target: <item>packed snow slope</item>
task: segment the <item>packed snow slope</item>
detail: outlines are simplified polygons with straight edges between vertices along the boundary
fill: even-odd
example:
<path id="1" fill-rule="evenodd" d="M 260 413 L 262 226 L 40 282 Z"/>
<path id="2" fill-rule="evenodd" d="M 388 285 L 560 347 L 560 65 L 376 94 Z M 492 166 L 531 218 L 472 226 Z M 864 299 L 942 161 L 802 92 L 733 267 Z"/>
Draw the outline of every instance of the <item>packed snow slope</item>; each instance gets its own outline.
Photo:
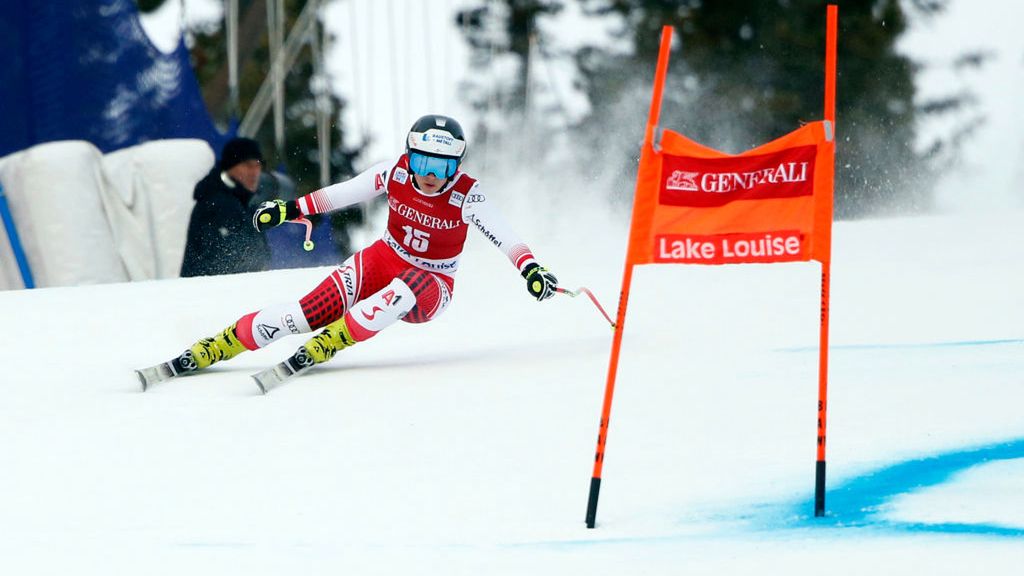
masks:
<path id="1" fill-rule="evenodd" d="M 837 223 L 834 230 L 827 517 L 812 517 L 816 422 L 819 265 L 814 263 L 720 267 L 645 266 L 634 277 L 607 449 L 597 529 L 583 523 L 612 332 L 587 300 L 562 297 L 534 303 L 509 263 L 474 232 L 457 278 L 454 304 L 429 325 L 398 325 L 263 397 L 248 376 L 289 355 L 305 339 L 294 338 L 142 393 L 132 369 L 163 361 L 257 307 L 301 296 L 327 275 L 327 268 L 0 293 L 0 313 L 7 323 L 0 348 L 0 573 L 7 574 L 634 574 L 1015 574 L 1024 560 L 1024 277 L 1020 257 L 1024 212 Z M 599 216 L 553 214 L 528 220 L 538 231 L 519 226 L 539 257 L 568 287 L 589 286 L 614 311 L 625 249 L 625 226 Z M 554 220 L 572 232 L 545 235 Z"/>

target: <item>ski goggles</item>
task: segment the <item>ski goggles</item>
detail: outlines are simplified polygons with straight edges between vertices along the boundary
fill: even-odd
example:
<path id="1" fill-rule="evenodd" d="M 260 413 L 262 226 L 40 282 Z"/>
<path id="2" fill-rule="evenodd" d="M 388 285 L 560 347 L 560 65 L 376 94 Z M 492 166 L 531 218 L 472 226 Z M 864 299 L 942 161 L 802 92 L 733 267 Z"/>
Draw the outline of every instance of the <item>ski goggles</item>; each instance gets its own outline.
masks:
<path id="1" fill-rule="evenodd" d="M 450 158 L 444 158 L 429 156 L 416 152 L 410 152 L 409 157 L 409 162 L 410 170 L 415 174 L 422 176 L 432 174 L 441 179 L 448 179 L 456 173 L 458 166 L 458 160 Z"/>

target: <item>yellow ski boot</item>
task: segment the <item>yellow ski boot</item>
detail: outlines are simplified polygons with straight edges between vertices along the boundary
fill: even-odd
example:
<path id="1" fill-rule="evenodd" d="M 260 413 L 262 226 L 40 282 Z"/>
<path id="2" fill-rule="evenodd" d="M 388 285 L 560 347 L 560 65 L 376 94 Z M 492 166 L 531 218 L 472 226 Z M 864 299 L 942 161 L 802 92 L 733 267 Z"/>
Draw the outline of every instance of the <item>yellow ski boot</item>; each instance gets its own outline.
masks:
<path id="1" fill-rule="evenodd" d="M 355 344 L 343 319 L 341 319 L 327 326 L 318 334 L 312 338 L 296 352 L 296 355 L 303 353 L 312 361 L 302 363 L 302 367 L 325 362 L 329 360 L 340 350 Z"/>
<path id="2" fill-rule="evenodd" d="M 233 324 L 214 337 L 202 339 L 195 343 L 178 358 L 177 362 L 183 371 L 192 371 L 205 368 L 217 362 L 229 359 L 246 350 L 245 346 L 239 341 L 235 333 L 235 324 Z"/>
<path id="3" fill-rule="evenodd" d="M 205 338 L 197 342 L 177 358 L 147 368 L 136 370 L 143 392 L 151 386 L 169 379 L 207 367 L 216 362 L 229 359 L 246 350 L 245 346 L 238 340 L 235 331 L 235 323 L 213 338 Z"/>

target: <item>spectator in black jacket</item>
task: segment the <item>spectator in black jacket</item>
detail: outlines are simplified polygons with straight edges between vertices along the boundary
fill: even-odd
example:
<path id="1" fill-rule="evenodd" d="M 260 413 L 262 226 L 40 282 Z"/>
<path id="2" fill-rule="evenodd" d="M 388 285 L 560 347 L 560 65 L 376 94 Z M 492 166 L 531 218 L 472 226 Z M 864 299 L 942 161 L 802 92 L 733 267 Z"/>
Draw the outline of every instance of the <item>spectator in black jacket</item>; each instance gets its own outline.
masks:
<path id="1" fill-rule="evenodd" d="M 271 254 L 266 238 L 253 227 L 252 220 L 253 210 L 249 205 L 258 186 L 263 160 L 258 142 L 247 138 L 235 138 L 225 143 L 219 163 L 196 186 L 194 192 L 195 205 L 191 215 L 181 273 L 182 277 L 261 271 L 269 269 Z"/>

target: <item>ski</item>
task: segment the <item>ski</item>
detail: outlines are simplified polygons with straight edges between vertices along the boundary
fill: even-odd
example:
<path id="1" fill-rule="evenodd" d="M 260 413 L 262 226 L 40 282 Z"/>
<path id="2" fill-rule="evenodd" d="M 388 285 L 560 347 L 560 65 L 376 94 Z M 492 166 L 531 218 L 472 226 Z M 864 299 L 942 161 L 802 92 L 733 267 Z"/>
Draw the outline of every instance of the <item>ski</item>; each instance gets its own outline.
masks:
<path id="1" fill-rule="evenodd" d="M 261 393 L 265 394 L 285 381 L 306 371 L 315 364 L 303 346 L 294 355 L 272 367 L 252 375 Z M 143 393 L 156 384 L 167 381 L 182 375 L 192 373 L 196 371 L 195 365 L 190 353 L 186 352 L 181 357 L 149 367 L 135 370 L 140 382 Z"/>
<path id="2" fill-rule="evenodd" d="M 180 356 L 159 364 L 146 368 L 134 370 L 140 381 L 143 392 L 147 391 L 150 387 L 154 385 L 188 373 L 194 372 L 197 368 L 195 361 L 192 355 L 191 351 L 187 351 Z"/>
<path id="3" fill-rule="evenodd" d="M 265 394 L 274 388 L 280 385 L 287 380 L 306 371 L 314 365 L 313 361 L 307 354 L 304 348 L 300 348 L 295 354 L 284 361 L 277 364 L 252 376 L 256 383 L 261 393 Z"/>
<path id="4" fill-rule="evenodd" d="M 181 366 L 178 358 L 146 368 L 135 370 L 140 382 L 143 393 L 154 385 L 171 379 L 189 371 L 181 368 Z"/>

